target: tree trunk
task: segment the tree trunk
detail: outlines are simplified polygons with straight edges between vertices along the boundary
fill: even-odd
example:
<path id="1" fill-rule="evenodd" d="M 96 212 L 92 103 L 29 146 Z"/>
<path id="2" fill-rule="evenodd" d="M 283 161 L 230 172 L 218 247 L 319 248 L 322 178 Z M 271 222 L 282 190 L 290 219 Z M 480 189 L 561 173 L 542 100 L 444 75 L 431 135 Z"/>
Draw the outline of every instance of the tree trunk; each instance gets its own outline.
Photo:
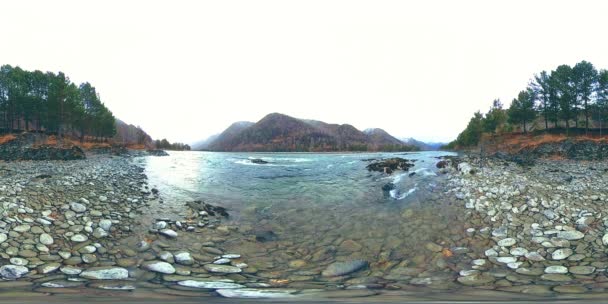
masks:
<path id="1" fill-rule="evenodd" d="M 589 121 L 588 117 L 589 119 L 588 110 L 588 103 L 585 99 L 585 118 L 586 124 L 585 122 L 586 131 L 586 135 L 588 135 L 589 125 Z"/>
<path id="2" fill-rule="evenodd" d="M 527 132 L 526 124 L 526 120 L 523 120 L 523 129 L 525 135 Z"/>
<path id="3" fill-rule="evenodd" d="M 547 104 L 546 102 L 544 106 L 545 110 L 544 112 L 545 116 L 545 130 L 549 130 L 549 122 L 547 120 Z"/>

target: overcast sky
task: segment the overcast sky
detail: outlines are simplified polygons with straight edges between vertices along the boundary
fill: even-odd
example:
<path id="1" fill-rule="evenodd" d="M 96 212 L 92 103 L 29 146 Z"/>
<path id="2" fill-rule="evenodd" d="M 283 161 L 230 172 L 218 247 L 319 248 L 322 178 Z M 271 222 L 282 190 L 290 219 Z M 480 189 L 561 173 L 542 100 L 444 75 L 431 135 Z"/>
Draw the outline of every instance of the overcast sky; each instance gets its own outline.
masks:
<path id="1" fill-rule="evenodd" d="M 76 83 L 88 81 L 96 87 L 103 101 L 118 118 L 142 127 L 153 137 L 189 143 L 220 132 L 232 122 L 243 120 L 255 121 L 272 112 L 335 123 L 349 123 L 360 129 L 379 126 L 395 136 L 434 140 L 451 140 L 464 128 L 474 111 L 487 110 L 494 98 L 500 98 L 507 105 L 538 71 L 554 69 L 559 64 L 588 60 L 600 68 L 608 68 L 607 1 L 310 1 L 45 1 L 21 1 L 0 2 L 0 64 L 18 65 L 27 70 L 63 71 Z"/>

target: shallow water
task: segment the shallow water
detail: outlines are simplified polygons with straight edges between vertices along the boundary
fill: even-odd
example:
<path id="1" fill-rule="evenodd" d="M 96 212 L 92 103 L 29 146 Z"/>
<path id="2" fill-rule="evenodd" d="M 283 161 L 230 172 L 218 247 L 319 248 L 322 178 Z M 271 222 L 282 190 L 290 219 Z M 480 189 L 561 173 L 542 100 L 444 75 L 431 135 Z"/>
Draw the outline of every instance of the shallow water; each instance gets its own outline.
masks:
<path id="1" fill-rule="evenodd" d="M 158 188 L 164 200 L 163 204 L 150 208 L 147 212 L 150 222 L 156 217 L 182 218 L 188 214 L 183 202 L 199 199 L 228 208 L 231 215 L 226 223 L 234 226 L 236 231 L 222 245 L 227 251 L 243 254 L 248 264 L 258 270 L 257 275 L 268 280 L 291 282 L 289 286 L 300 284 L 308 288 L 339 284 L 318 278 L 315 274 L 332 262 L 362 259 L 370 262 L 370 269 L 355 275 L 364 283 L 368 277 L 384 277 L 399 281 L 412 278 L 406 275 L 390 274 L 389 270 L 396 265 L 420 268 L 420 271 L 434 271 L 434 261 L 423 246 L 428 242 L 444 242 L 446 247 L 462 246 L 451 239 L 450 235 L 461 235 L 464 230 L 460 212 L 437 197 L 442 190 L 438 185 L 442 177 L 436 174 L 437 157 L 451 154 L 443 152 L 352 154 L 270 153 L 262 154 L 242 153 L 172 152 L 169 157 L 148 157 L 137 160 L 145 167 L 150 185 Z M 365 167 L 371 159 L 379 159 L 399 156 L 416 162 L 409 172 L 398 171 L 391 175 L 368 171 Z M 195 235 L 186 235 L 180 240 L 194 243 L 202 241 Z M 382 190 L 382 185 L 393 182 L 397 188 L 389 193 Z M 253 164 L 252 159 L 263 159 L 269 164 Z M 260 241 L 256 236 L 272 236 L 269 241 Z"/>

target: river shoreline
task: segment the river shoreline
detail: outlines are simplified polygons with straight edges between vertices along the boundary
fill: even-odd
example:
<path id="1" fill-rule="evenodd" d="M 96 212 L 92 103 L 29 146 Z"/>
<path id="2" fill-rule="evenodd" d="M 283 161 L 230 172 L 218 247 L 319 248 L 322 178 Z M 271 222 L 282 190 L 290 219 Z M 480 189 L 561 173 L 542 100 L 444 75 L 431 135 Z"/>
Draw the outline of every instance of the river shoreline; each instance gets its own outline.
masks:
<path id="1" fill-rule="evenodd" d="M 413 204 L 397 215 L 404 223 L 392 229 L 419 229 L 424 237 L 411 235 L 405 239 L 390 239 L 390 234 L 379 236 L 383 242 L 378 254 L 366 254 L 369 244 L 329 236 L 327 247 L 335 248 L 337 256 L 302 254 L 300 258 L 280 258 L 270 265 L 263 255 L 274 252 L 278 257 L 296 249 L 292 240 L 262 244 L 252 238 L 248 248 L 242 247 L 242 240 L 249 237 L 247 227 L 239 227 L 239 223 L 186 208 L 166 220 L 148 211 L 163 205 L 163 194 L 150 187 L 143 169 L 126 157 L 92 156 L 85 160 L 0 163 L 0 204 L 3 217 L 0 229 L 0 255 L 3 267 L 0 294 L 17 289 L 33 293 L 60 295 L 74 293 L 123 295 L 149 297 L 196 297 L 253 295 L 305 300 L 326 298 L 385 297 L 437 300 L 453 298 L 453 293 L 478 297 L 520 299 L 533 296 L 558 297 L 575 292 L 594 291 L 582 296 L 588 298 L 604 292 L 607 260 L 601 255 L 604 224 L 602 219 L 607 167 L 603 162 L 546 161 L 527 169 L 504 161 L 463 158 L 475 170 L 473 174 L 460 172 L 452 166 L 440 170 L 444 175 L 418 208 Z M 333 264 L 352 261 L 357 258 L 366 260 L 358 269 L 344 270 Z M 567 272 L 547 276 L 546 269 L 564 269 L 550 266 L 564 266 Z M 555 193 L 572 200 L 572 204 L 548 199 Z M 567 256 L 562 259 L 554 259 L 555 251 L 561 248 Z M 538 243 L 530 239 L 549 235 Z M 341 269 L 328 276 L 328 269 Z M 264 247 L 264 252 L 253 254 L 259 247 Z M 547 209 L 556 215 L 549 220 Z M 558 239 L 556 235 L 567 236 L 569 240 Z M 235 290 L 248 291 L 239 295 Z M 544 177 L 552 183 L 541 182 Z"/>

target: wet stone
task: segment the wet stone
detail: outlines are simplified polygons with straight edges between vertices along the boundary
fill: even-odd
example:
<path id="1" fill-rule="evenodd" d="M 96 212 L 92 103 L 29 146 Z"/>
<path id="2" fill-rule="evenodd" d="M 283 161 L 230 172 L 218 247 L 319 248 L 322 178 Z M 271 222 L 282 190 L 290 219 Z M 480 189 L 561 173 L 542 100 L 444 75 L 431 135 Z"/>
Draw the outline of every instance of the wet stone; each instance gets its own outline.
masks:
<path id="1" fill-rule="evenodd" d="M 80 234 L 76 234 L 70 238 L 71 241 L 76 242 L 84 242 L 88 240 L 88 237 L 84 235 Z"/>
<path id="2" fill-rule="evenodd" d="M 230 282 L 218 281 L 213 281 L 191 280 L 185 280 L 177 282 L 178 285 L 188 287 L 208 289 L 226 289 L 243 288 L 246 286 Z"/>
<path id="3" fill-rule="evenodd" d="M 108 266 L 106 267 L 93 267 L 86 270 L 80 273 L 80 277 L 89 279 L 104 280 L 120 280 L 128 278 L 128 272 L 126 268 Z"/>
<path id="4" fill-rule="evenodd" d="M 584 238 L 584 234 L 582 232 L 573 230 L 568 230 L 566 231 L 560 231 L 557 233 L 557 237 L 560 238 L 567 240 L 578 240 Z"/>
<path id="5" fill-rule="evenodd" d="M 20 251 L 19 251 L 18 255 L 22 257 L 29 258 L 35 257 L 39 254 L 34 251 L 30 250 L 22 250 Z"/>
<path id="6" fill-rule="evenodd" d="M 329 277 L 340 276 L 355 272 L 362 269 L 367 267 L 368 265 L 367 261 L 359 260 L 355 260 L 351 261 L 341 262 L 336 262 L 328 266 L 321 274 L 325 277 Z"/>
<path id="7" fill-rule="evenodd" d="M 497 244 L 502 247 L 509 247 L 514 245 L 518 242 L 513 238 L 507 238 L 500 240 Z"/>
<path id="8" fill-rule="evenodd" d="M 490 284 L 496 280 L 493 276 L 486 274 L 477 274 L 479 275 L 464 276 L 458 277 L 457 281 L 462 284 L 468 286 L 478 286 Z"/>
<path id="9" fill-rule="evenodd" d="M 558 282 L 569 282 L 573 279 L 569 276 L 564 274 L 546 274 L 548 273 L 544 274 L 541 277 L 542 280 Z"/>
<path id="10" fill-rule="evenodd" d="M 545 259 L 542 255 L 536 252 L 529 252 L 525 254 L 525 258 L 532 261 L 544 261 Z"/>
<path id="11" fill-rule="evenodd" d="M 243 271 L 239 268 L 234 266 L 224 265 L 207 264 L 203 266 L 207 271 L 217 273 L 239 273 Z"/>
<path id="12" fill-rule="evenodd" d="M 162 261 L 153 261 L 149 262 L 142 263 L 142 267 L 147 270 L 166 274 L 172 274 L 176 272 L 175 268 L 170 264 L 166 262 Z"/>
<path id="13" fill-rule="evenodd" d="M 13 228 L 13 231 L 20 232 L 26 232 L 30 230 L 32 226 L 25 224 L 22 225 L 16 226 L 17 227 Z"/>
<path id="14" fill-rule="evenodd" d="M 13 280 L 21 278 L 29 272 L 28 268 L 24 266 L 10 265 L 5 265 L 0 267 L 0 276 L 4 279 L 9 280 Z"/>
<path id="15" fill-rule="evenodd" d="M 41 233 L 39 237 L 39 242 L 42 244 L 46 245 L 50 245 L 54 243 L 54 240 L 52 236 L 48 234 L 45 233 Z"/>
<path id="16" fill-rule="evenodd" d="M 295 290 L 278 289 L 253 289 L 245 288 L 243 289 L 218 289 L 216 292 L 223 297 L 230 298 L 260 299 L 271 299 L 275 298 L 279 299 L 284 298 L 293 298 L 297 296 L 292 293 L 295 293 Z"/>
<path id="17" fill-rule="evenodd" d="M 569 248 L 561 248 L 563 249 L 558 249 L 553 252 L 552 255 L 552 259 L 555 260 L 562 260 L 567 258 L 573 254 L 573 250 Z"/>
<path id="18" fill-rule="evenodd" d="M 552 265 L 554 266 L 549 266 L 545 268 L 544 272 L 548 274 L 563 274 L 568 273 L 568 268 L 558 265 Z"/>
<path id="19" fill-rule="evenodd" d="M 442 251 L 443 247 L 437 244 L 433 243 L 427 243 L 425 246 L 426 249 L 433 252 L 438 252 Z"/>
<path id="20" fill-rule="evenodd" d="M 534 276 L 539 276 L 543 274 L 544 273 L 544 269 L 542 268 L 518 268 L 516 271 L 518 274 Z"/>
<path id="21" fill-rule="evenodd" d="M 47 274 L 55 271 L 58 270 L 61 265 L 60 263 L 49 263 L 38 267 L 38 272 L 43 274 Z"/>
<path id="22" fill-rule="evenodd" d="M 568 267 L 569 272 L 575 274 L 581 275 L 585 275 L 592 274 L 594 271 L 595 273 L 596 268 L 592 266 L 573 266 L 569 268 Z"/>
<path id="23" fill-rule="evenodd" d="M 14 265 L 19 266 L 24 266 L 28 264 L 30 262 L 26 259 L 15 257 L 12 258 L 10 258 L 9 262 Z"/>
<path id="24" fill-rule="evenodd" d="M 194 260 L 189 252 L 179 252 L 175 254 L 174 255 L 174 259 L 176 263 L 184 265 L 192 265 L 194 262 Z"/>
<path id="25" fill-rule="evenodd" d="M 178 233 L 173 230 L 169 229 L 164 229 L 160 231 L 160 234 L 165 236 L 169 238 L 176 238 L 178 235 Z"/>
<path id="26" fill-rule="evenodd" d="M 60 268 L 60 270 L 61 272 L 67 275 L 77 275 L 81 273 L 82 271 L 82 269 L 77 267 L 71 266 L 64 266 Z"/>
<path id="27" fill-rule="evenodd" d="M 552 289 L 555 291 L 561 293 L 577 293 L 575 294 L 583 293 L 587 292 L 587 288 L 583 287 L 584 286 L 564 285 L 559 285 L 561 286 L 556 286 Z"/>

